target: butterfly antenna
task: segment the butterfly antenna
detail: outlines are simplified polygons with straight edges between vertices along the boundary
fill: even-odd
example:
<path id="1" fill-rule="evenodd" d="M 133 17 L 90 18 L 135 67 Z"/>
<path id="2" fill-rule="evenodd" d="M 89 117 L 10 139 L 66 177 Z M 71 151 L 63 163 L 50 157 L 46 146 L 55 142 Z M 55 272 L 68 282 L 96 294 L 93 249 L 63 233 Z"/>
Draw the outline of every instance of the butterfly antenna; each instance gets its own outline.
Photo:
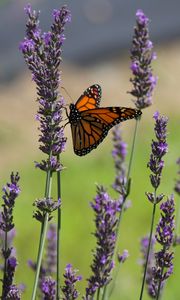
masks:
<path id="1" fill-rule="evenodd" d="M 66 93 L 71 100 L 71 103 L 73 103 L 73 99 L 72 98 L 68 92 L 65 87 L 61 87 Z"/>

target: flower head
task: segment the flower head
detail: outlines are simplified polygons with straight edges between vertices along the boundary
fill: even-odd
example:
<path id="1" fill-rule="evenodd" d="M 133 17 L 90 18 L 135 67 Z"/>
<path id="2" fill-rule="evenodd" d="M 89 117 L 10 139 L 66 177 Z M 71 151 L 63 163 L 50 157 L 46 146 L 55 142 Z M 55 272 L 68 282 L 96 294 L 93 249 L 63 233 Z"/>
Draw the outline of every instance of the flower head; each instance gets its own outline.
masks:
<path id="1" fill-rule="evenodd" d="M 55 10 L 53 13 L 53 23 L 50 31 L 42 34 L 39 24 L 39 12 L 33 11 L 29 4 L 25 9 L 25 13 L 27 14 L 26 35 L 25 40 L 19 45 L 29 69 L 32 73 L 32 77 L 36 84 L 38 97 L 39 107 L 37 118 L 40 123 L 39 129 L 41 133 L 39 139 L 40 144 L 39 149 L 50 156 L 51 161 L 43 162 L 36 165 L 42 169 L 48 167 L 52 171 L 60 169 L 60 165 L 55 159 L 65 148 L 66 139 L 64 135 L 64 128 L 59 124 L 62 120 L 62 112 L 64 108 L 64 100 L 59 93 L 60 74 L 59 67 L 62 59 L 61 58 L 62 48 L 64 40 L 64 31 L 66 23 L 70 21 L 70 13 L 65 5 L 59 10 Z"/>
<path id="2" fill-rule="evenodd" d="M 177 179 L 175 185 L 174 189 L 177 194 L 180 195 L 180 158 L 178 158 L 176 162 L 177 164 L 179 169 L 177 173 L 179 178 Z"/>
<path id="3" fill-rule="evenodd" d="M 97 194 L 94 200 L 91 204 L 95 214 L 95 220 L 96 230 L 94 234 L 97 240 L 97 246 L 95 252 L 94 250 L 94 255 L 93 262 L 91 266 L 92 272 L 93 273 L 88 280 L 88 286 L 86 289 L 86 299 L 92 299 L 97 289 L 102 287 L 109 283 L 111 279 L 111 272 L 114 266 L 113 257 L 115 246 L 116 238 L 117 214 L 120 210 L 120 205 L 119 201 L 112 200 L 108 194 L 103 187 L 97 187 Z"/>
<path id="4" fill-rule="evenodd" d="M 82 277 L 76 275 L 77 271 L 78 270 L 73 270 L 72 266 L 71 264 L 67 264 L 64 275 L 63 275 L 65 280 L 64 282 L 64 286 L 62 287 L 62 291 L 64 295 L 62 299 L 65 300 L 73 299 L 77 299 L 79 294 L 75 287 L 76 282 L 82 280 Z"/>
<path id="5" fill-rule="evenodd" d="M 132 43 L 131 54 L 131 70 L 133 74 L 133 78 L 130 79 L 133 85 L 133 88 L 130 93 L 135 98 L 134 102 L 137 108 L 140 109 L 146 108 L 152 104 L 152 94 L 158 78 L 153 75 L 152 71 L 151 62 L 157 57 L 153 51 L 153 45 L 149 38 L 149 29 L 148 31 L 149 20 L 142 10 L 138 9 L 136 13 L 136 26 L 134 29 L 134 34 Z"/>
<path id="6" fill-rule="evenodd" d="M 3 188 L 4 195 L 2 197 L 4 201 L 4 204 L 2 205 L 3 209 L 2 213 L 1 211 L 0 225 L 0 229 L 5 232 L 7 232 L 11 230 L 14 226 L 13 219 L 13 209 L 15 204 L 15 200 L 18 196 L 20 192 L 20 188 L 19 187 L 18 182 L 20 178 L 18 173 L 15 174 L 15 176 L 13 172 L 10 177 L 11 182 L 9 183 L 5 186 Z"/>
<path id="7" fill-rule="evenodd" d="M 21 293 L 19 289 L 16 285 L 11 285 L 9 291 L 7 295 L 6 300 L 20 300 L 21 298 Z"/>
<path id="8" fill-rule="evenodd" d="M 165 282 L 173 272 L 173 262 L 174 255 L 171 249 L 172 244 L 173 246 L 174 236 L 174 230 L 175 226 L 174 221 L 174 213 L 175 209 L 174 204 L 174 198 L 172 194 L 166 201 L 162 203 L 160 207 L 161 211 L 161 217 L 158 224 L 156 229 L 156 233 L 155 237 L 157 242 L 161 245 L 162 249 L 155 253 L 155 264 L 152 268 L 152 277 L 150 283 L 149 281 L 149 286 L 148 290 L 150 295 L 154 298 L 156 298 L 158 293 L 162 293 L 161 292 L 165 283 Z"/>
<path id="9" fill-rule="evenodd" d="M 115 183 L 114 181 L 113 188 L 119 193 L 120 193 L 123 198 L 126 196 L 126 182 L 127 184 L 126 174 L 125 161 L 127 153 L 127 145 L 122 139 L 122 133 L 120 129 L 120 126 L 116 126 L 113 130 L 113 139 L 114 147 L 112 153 L 113 159 L 114 159 L 116 174 Z"/>
<path id="10" fill-rule="evenodd" d="M 61 203 L 61 202 L 60 198 L 58 201 L 53 201 L 53 199 L 51 198 L 46 198 L 42 199 L 39 199 L 35 201 L 33 205 L 37 207 L 39 209 L 34 213 L 33 217 L 37 219 L 38 221 L 43 222 L 44 220 L 44 214 L 47 213 L 49 214 L 49 222 L 52 218 L 51 213 L 60 207 Z"/>
<path id="11" fill-rule="evenodd" d="M 7 295 L 11 293 L 12 289 L 13 280 L 15 272 L 15 270 L 17 265 L 17 261 L 15 257 L 12 256 L 7 259 L 7 265 L 5 274 L 3 282 L 3 299 L 6 299 Z M 8 299 L 10 299 L 9 297 Z"/>
<path id="12" fill-rule="evenodd" d="M 56 259 L 57 253 L 56 249 L 57 239 L 57 229 L 55 224 L 50 224 L 49 227 L 49 229 L 47 233 L 47 239 L 46 256 L 46 274 L 48 275 L 52 275 L 56 270 Z"/>
<path id="13" fill-rule="evenodd" d="M 154 115 L 155 123 L 155 127 L 154 129 L 157 140 L 153 140 L 151 145 L 152 151 L 151 155 L 150 156 L 150 160 L 148 164 L 148 166 L 152 172 L 150 176 L 151 183 L 154 188 L 157 189 L 160 183 L 162 171 L 164 166 L 163 156 L 167 153 L 168 149 L 168 146 L 166 141 L 167 137 L 167 124 L 168 120 L 167 117 L 161 116 L 157 111 Z"/>
<path id="14" fill-rule="evenodd" d="M 56 290 L 56 284 L 55 280 L 50 277 L 46 277 L 42 279 L 41 284 L 41 290 L 43 294 L 43 298 L 41 299 L 46 300 L 55 300 Z"/>

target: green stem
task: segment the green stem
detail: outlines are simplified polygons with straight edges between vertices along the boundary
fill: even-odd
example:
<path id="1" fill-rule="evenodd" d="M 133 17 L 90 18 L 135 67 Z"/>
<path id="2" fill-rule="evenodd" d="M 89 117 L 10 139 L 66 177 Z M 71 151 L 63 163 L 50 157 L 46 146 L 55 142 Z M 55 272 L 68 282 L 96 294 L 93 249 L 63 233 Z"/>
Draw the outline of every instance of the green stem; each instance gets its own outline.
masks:
<path id="1" fill-rule="evenodd" d="M 150 233 L 148 245 L 146 260 L 145 265 L 143 279 L 142 283 L 140 296 L 139 300 L 142 300 L 144 288 L 146 276 L 147 269 L 149 257 L 151 245 L 152 237 L 153 230 L 155 217 L 156 207 L 156 192 L 155 190 L 154 196 L 154 200 L 152 216 L 151 222 Z"/>
<path id="2" fill-rule="evenodd" d="M 130 181 L 130 176 L 132 165 L 135 148 L 135 144 L 137 135 L 138 125 L 139 119 L 137 119 L 135 125 L 133 138 L 131 150 L 129 162 L 127 174 L 126 194 L 124 197 L 119 215 L 118 221 L 116 229 L 116 238 L 117 236 L 115 247 L 114 255 L 113 259 L 115 259 L 115 255 L 116 257 L 119 241 L 119 237 L 120 225 L 124 208 L 125 202 L 128 196 L 130 191 L 129 187 Z M 113 279 L 112 286 L 110 291 L 109 296 L 112 294 L 115 284 L 117 277 L 118 272 L 116 272 Z M 105 287 L 103 293 L 103 300 L 105 300 L 109 297 L 107 295 L 108 291 L 107 287 Z"/>
<path id="3" fill-rule="evenodd" d="M 101 299 L 100 298 L 100 288 L 98 288 L 97 295 L 97 300 Z"/>
<path id="4" fill-rule="evenodd" d="M 163 274 L 164 268 L 163 266 L 161 270 L 160 278 L 158 286 L 158 292 L 157 290 L 156 300 L 158 300 L 160 295 L 161 285 L 162 280 L 161 279 Z M 164 249 L 164 251 L 165 251 L 165 250 Z"/>
<path id="5" fill-rule="evenodd" d="M 59 300 L 60 298 L 60 239 L 61 221 L 61 207 L 58 208 L 57 227 L 57 262 L 56 279 L 56 299 Z M 57 191 L 58 199 L 61 199 L 61 184 L 60 171 L 58 171 L 57 174 Z M 59 160 L 59 154 L 58 156 L 58 162 Z"/>
<path id="6" fill-rule="evenodd" d="M 41 230 L 40 237 L 38 253 L 37 260 L 37 264 L 35 278 L 33 290 L 32 297 L 32 298 L 30 299 L 35 300 L 37 291 L 38 284 L 40 272 L 41 264 L 42 260 L 43 252 L 46 236 L 48 224 L 49 215 L 50 214 L 46 213 L 44 215 L 44 220 L 41 226 Z M 49 198 L 51 194 L 52 177 L 52 173 L 50 169 L 49 171 L 48 169 L 46 179 L 45 194 L 45 198 Z"/>
<path id="7" fill-rule="evenodd" d="M 132 146 L 130 156 L 128 168 L 127 177 L 127 183 L 128 183 L 130 176 L 132 165 L 133 158 L 134 154 L 135 146 L 136 139 L 138 126 L 139 122 L 138 118 L 136 121 L 134 132 Z"/>
<path id="8" fill-rule="evenodd" d="M 44 220 L 42 228 L 42 233 L 40 241 L 39 253 L 38 254 L 37 265 L 35 279 L 33 291 L 32 298 L 32 300 L 35 300 L 36 298 L 36 294 L 38 283 L 40 271 L 42 259 L 44 246 L 45 242 L 47 229 L 48 225 L 48 221 L 49 215 L 47 212 L 44 217 Z"/>

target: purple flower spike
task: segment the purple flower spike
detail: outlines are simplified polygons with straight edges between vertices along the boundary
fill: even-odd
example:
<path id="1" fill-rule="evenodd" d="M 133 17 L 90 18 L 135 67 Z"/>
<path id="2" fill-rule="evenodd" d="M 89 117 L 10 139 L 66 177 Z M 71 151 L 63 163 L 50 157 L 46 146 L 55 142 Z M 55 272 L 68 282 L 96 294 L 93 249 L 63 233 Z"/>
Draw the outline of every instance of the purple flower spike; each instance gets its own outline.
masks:
<path id="1" fill-rule="evenodd" d="M 60 199 L 57 201 L 53 201 L 53 199 L 51 198 L 46 198 L 42 199 L 38 199 L 32 204 L 38 208 L 38 210 L 34 212 L 33 217 L 40 222 L 44 222 L 44 213 L 48 213 L 49 215 L 49 222 L 52 218 L 52 215 L 51 217 L 52 212 L 58 209 L 61 205 L 61 201 Z"/>
<path id="2" fill-rule="evenodd" d="M 15 257 L 11 257 L 7 259 L 7 267 L 5 275 L 3 282 L 3 299 L 6 299 L 7 295 L 11 292 L 12 288 L 11 290 L 12 285 L 15 272 L 15 269 L 17 265 L 17 261 Z"/>
<path id="3" fill-rule="evenodd" d="M 19 289 L 16 285 L 12 285 L 11 284 L 10 289 L 7 295 L 6 300 L 20 300 L 21 298 L 21 293 Z"/>
<path id="4" fill-rule="evenodd" d="M 79 294 L 75 287 L 76 282 L 82 280 L 82 277 L 76 275 L 77 271 L 78 270 L 73 270 L 72 265 L 70 264 L 68 264 L 65 269 L 64 278 L 65 278 L 64 285 L 62 288 L 62 291 L 64 295 L 62 299 L 65 300 L 69 300 L 69 299 L 73 300 L 78 298 Z"/>
<path id="5" fill-rule="evenodd" d="M 92 299 L 97 289 L 103 287 L 109 283 L 111 279 L 111 272 L 114 266 L 113 257 L 115 246 L 116 239 L 117 219 L 118 221 L 117 214 L 120 210 L 120 201 L 112 200 L 103 187 L 97 187 L 97 195 L 91 205 L 94 211 L 95 215 L 96 232 L 94 234 L 97 240 L 97 246 L 94 255 L 93 262 L 91 268 L 93 273 L 88 280 L 88 286 L 86 289 L 86 295 L 84 299 L 88 300 Z"/>
<path id="6" fill-rule="evenodd" d="M 162 203 L 160 207 L 161 211 L 161 217 L 156 229 L 156 233 L 155 237 L 157 242 L 162 246 L 161 250 L 155 253 L 155 265 L 152 269 L 152 277 L 149 283 L 149 287 L 148 289 L 149 293 L 152 298 L 156 298 L 162 291 L 164 285 L 166 281 L 173 272 L 173 264 L 172 259 L 173 261 L 174 255 L 171 249 L 172 244 L 173 246 L 174 236 L 174 228 L 175 230 L 174 215 L 175 209 L 174 202 L 174 198 L 172 194 L 166 202 Z"/>
<path id="7" fill-rule="evenodd" d="M 11 182 L 9 183 L 4 187 L 3 188 L 4 195 L 2 197 L 4 201 L 4 202 L 3 206 L 2 204 L 3 210 L 1 213 L 0 225 L 0 229 L 5 232 L 7 232 L 11 230 L 14 226 L 13 219 L 13 209 L 15 204 L 15 200 L 18 196 L 20 192 L 20 188 L 19 187 L 18 182 L 20 178 L 18 173 L 15 174 L 15 175 L 12 173 L 10 178 Z"/>
<path id="8" fill-rule="evenodd" d="M 122 139 L 122 134 L 120 128 L 120 126 L 116 126 L 113 130 L 113 140 L 114 148 L 112 152 L 112 154 L 114 161 L 115 165 L 116 175 L 115 181 L 113 185 L 114 190 L 121 194 L 122 198 L 123 198 L 122 201 L 126 196 L 126 185 L 127 181 L 126 176 L 126 172 L 125 161 L 127 153 L 127 145 Z"/>
<path id="9" fill-rule="evenodd" d="M 62 168 L 56 158 L 65 148 L 66 138 L 64 135 L 64 127 L 60 124 L 62 120 L 62 113 L 64 109 L 64 99 L 59 95 L 60 73 L 59 66 L 61 62 L 62 47 L 64 42 L 64 32 L 66 23 L 70 21 L 70 13 L 65 5 L 59 10 L 55 10 L 53 14 L 53 23 L 51 27 L 51 31 L 44 33 L 42 33 L 39 27 L 39 12 L 32 11 L 30 4 L 24 9 L 27 15 L 26 36 L 24 40 L 20 45 L 20 49 L 29 68 L 32 73 L 32 77 L 36 84 L 39 104 L 39 109 L 36 118 L 40 123 L 39 129 L 41 133 L 39 139 L 40 144 L 39 149 L 49 156 L 46 163 L 44 160 L 36 166 L 43 170 L 58 171 Z"/>
<path id="10" fill-rule="evenodd" d="M 129 257 L 129 253 L 128 250 L 124 250 L 122 254 L 123 255 L 118 254 L 118 259 L 119 263 L 124 263 L 127 259 Z"/>
<path id="11" fill-rule="evenodd" d="M 56 249 L 57 239 L 57 232 L 56 225 L 54 224 L 50 224 L 49 227 L 49 229 L 47 233 L 47 240 L 46 257 L 46 274 L 49 275 L 53 275 L 54 272 L 55 274 L 56 268 L 56 261 L 57 253 Z"/>
<path id="12" fill-rule="evenodd" d="M 152 71 L 151 62 L 157 57 L 153 51 L 153 45 L 149 38 L 149 32 L 148 28 L 149 20 L 142 10 L 138 9 L 136 15 L 136 26 L 134 29 L 134 33 L 131 51 L 131 70 L 133 74 L 133 78 L 130 79 L 133 85 L 133 88 L 130 93 L 135 99 L 133 100 L 135 104 L 138 109 L 142 109 L 152 105 L 152 94 L 155 87 L 157 81 L 157 77 L 153 76 Z"/>
<path id="13" fill-rule="evenodd" d="M 162 172 L 164 165 L 164 161 L 162 160 L 163 156 L 167 153 L 168 149 L 168 146 L 166 141 L 167 137 L 167 126 L 168 118 L 160 115 L 157 111 L 154 115 L 155 123 L 155 127 L 154 129 L 157 140 L 158 141 L 153 140 L 151 145 L 152 151 L 151 155 L 150 156 L 150 160 L 148 164 L 148 166 L 152 172 L 150 176 L 151 183 L 155 190 L 156 189 L 157 189 L 160 183 Z M 147 193 L 147 195 L 148 199 L 152 202 L 150 199 L 154 197 L 152 193 Z M 161 198 L 162 200 L 163 196 L 161 193 Z M 158 203 L 158 198 L 157 201 Z"/>
<path id="14" fill-rule="evenodd" d="M 178 179 L 176 181 L 174 189 L 176 193 L 180 196 L 180 158 L 178 158 L 177 162 L 176 162 L 178 166 L 178 168 L 179 168 L 177 173 L 178 175 Z"/>
<path id="15" fill-rule="evenodd" d="M 43 294 L 43 298 L 41 299 L 46 300 L 54 300 L 56 299 L 55 294 L 56 296 L 56 284 L 55 280 L 50 277 L 47 277 L 43 278 L 43 279 L 41 283 L 41 290 Z"/>

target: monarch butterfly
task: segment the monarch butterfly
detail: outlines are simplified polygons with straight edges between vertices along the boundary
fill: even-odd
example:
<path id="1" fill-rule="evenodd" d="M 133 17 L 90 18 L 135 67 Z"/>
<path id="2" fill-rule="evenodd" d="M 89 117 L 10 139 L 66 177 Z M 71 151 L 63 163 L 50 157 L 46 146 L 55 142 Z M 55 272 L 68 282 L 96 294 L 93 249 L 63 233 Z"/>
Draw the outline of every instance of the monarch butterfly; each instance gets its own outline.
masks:
<path id="1" fill-rule="evenodd" d="M 69 122 L 71 126 L 73 144 L 75 155 L 82 156 L 87 154 L 97 147 L 104 139 L 107 135 L 109 130 L 114 126 L 119 123 L 128 119 L 136 118 L 141 115 L 141 111 L 136 109 L 123 107 L 99 107 L 101 98 L 101 88 L 98 84 L 94 84 L 85 90 L 85 91 L 79 98 L 75 104 L 70 104 L 69 108 L 70 112 L 68 116 Z"/>

